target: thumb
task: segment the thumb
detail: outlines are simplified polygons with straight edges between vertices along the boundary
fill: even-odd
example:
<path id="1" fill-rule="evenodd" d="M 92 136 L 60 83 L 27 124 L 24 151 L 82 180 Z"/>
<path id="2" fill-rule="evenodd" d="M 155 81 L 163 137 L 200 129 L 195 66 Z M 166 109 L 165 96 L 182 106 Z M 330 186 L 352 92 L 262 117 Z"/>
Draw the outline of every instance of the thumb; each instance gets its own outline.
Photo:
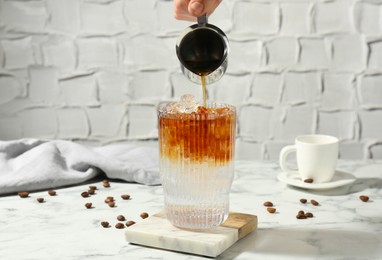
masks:
<path id="1" fill-rule="evenodd" d="M 204 13 L 205 8 L 204 1 L 202 0 L 191 0 L 188 6 L 188 10 L 190 14 L 197 17 L 203 15 Z"/>

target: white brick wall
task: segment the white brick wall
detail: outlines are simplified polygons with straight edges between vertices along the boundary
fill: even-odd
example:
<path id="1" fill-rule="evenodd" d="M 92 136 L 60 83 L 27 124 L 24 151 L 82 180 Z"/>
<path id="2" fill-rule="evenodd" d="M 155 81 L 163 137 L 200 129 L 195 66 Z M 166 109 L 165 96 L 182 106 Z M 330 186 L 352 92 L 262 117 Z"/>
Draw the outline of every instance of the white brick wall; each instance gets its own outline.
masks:
<path id="1" fill-rule="evenodd" d="M 151 140 L 157 138 L 156 104 L 177 99 L 183 94 L 190 92 L 201 99 L 201 88 L 188 81 L 181 73 L 175 51 L 176 36 L 191 23 L 173 20 L 172 0 L 36 0 L 32 1 L 0 0 L 0 140 L 7 140 L 26 137 L 69 139 L 84 142 L 105 142 L 123 140 Z M 225 76 L 218 82 L 208 87 L 208 99 L 231 103 L 238 107 L 238 126 L 237 157 L 244 159 L 277 159 L 281 148 L 293 142 L 294 137 L 299 134 L 318 133 L 337 135 L 341 140 L 340 156 L 348 159 L 371 158 L 382 159 L 382 0 L 225 0 L 209 20 L 223 29 L 230 39 L 229 67 Z"/>
<path id="2" fill-rule="evenodd" d="M 338 0 L 334 1 L 317 1 L 315 8 L 315 14 L 313 18 L 313 21 L 315 25 L 316 32 L 319 34 L 344 33 L 348 33 L 354 31 L 354 21 L 352 16 L 352 12 L 353 6 L 355 1 L 349 0 Z"/>

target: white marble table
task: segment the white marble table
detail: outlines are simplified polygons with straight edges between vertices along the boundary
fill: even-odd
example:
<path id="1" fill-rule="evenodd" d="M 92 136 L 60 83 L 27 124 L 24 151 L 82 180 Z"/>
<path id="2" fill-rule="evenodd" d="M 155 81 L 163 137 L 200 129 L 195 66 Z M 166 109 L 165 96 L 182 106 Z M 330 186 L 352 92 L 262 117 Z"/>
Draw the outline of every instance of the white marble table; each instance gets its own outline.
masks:
<path id="1" fill-rule="evenodd" d="M 236 175 L 231 194 L 231 210 L 258 215 L 259 225 L 257 230 L 231 247 L 218 258 L 221 259 L 382 259 L 382 162 L 362 161 L 339 161 L 338 168 L 353 173 L 358 179 L 353 185 L 329 191 L 309 191 L 294 188 L 276 180 L 280 170 L 276 162 L 259 162 L 239 161 L 236 165 Z M 145 211 L 152 215 L 162 209 L 162 186 L 147 186 L 118 182 L 111 182 L 111 188 L 102 188 L 102 181 L 93 182 L 99 189 L 96 194 L 88 198 L 81 197 L 81 192 L 87 190 L 89 183 L 79 186 L 57 189 L 57 196 L 49 196 L 46 191 L 31 193 L 29 198 L 22 199 L 17 196 L 0 196 L 0 257 L 5 260 L 16 259 L 68 259 L 73 260 L 82 259 L 206 259 L 202 257 L 129 244 L 124 239 L 124 229 L 115 229 L 114 224 L 118 222 L 116 217 L 121 214 L 129 220 L 140 221 L 139 213 Z M 315 217 L 310 219 L 296 219 L 296 215 L 299 210 L 311 211 Z M 263 205 L 263 201 L 272 201 L 277 209 L 276 214 L 270 214 Z M 304 205 L 299 202 L 299 198 L 316 199 L 321 206 Z M 111 208 L 104 203 L 105 196 L 115 196 L 117 207 Z M 109 221 L 112 227 L 105 229 L 99 223 L 103 220 Z M 370 201 L 366 203 L 359 199 L 359 195 L 369 195 Z M 131 200 L 121 200 L 120 195 L 126 193 L 131 194 Z M 95 208 L 87 209 L 83 206 L 87 202 L 92 202 Z M 44 197 L 46 202 L 41 204 L 36 201 L 36 197 Z"/>

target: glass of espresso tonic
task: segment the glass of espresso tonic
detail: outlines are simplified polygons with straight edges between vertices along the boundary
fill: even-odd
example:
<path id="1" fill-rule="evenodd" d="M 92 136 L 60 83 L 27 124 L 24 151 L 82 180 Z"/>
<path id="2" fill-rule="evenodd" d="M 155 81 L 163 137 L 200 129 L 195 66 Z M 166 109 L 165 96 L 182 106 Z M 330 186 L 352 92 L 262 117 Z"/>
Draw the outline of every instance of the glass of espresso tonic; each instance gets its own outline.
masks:
<path id="1" fill-rule="evenodd" d="M 167 219 L 175 226 L 183 228 L 198 229 L 214 227 L 224 222 L 229 212 L 229 195 L 234 173 L 234 158 L 236 127 L 236 108 L 226 104 L 208 103 L 204 106 L 199 106 L 193 99 L 192 95 L 184 95 L 179 102 L 162 104 L 158 108 L 159 136 L 160 166 L 161 179 L 164 191 L 165 210 Z"/>

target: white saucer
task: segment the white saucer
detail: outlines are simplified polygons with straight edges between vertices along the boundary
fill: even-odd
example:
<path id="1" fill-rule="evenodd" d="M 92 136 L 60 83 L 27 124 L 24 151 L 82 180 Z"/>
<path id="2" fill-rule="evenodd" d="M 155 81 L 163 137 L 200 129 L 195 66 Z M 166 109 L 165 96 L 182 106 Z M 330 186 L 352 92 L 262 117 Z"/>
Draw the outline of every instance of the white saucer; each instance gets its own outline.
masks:
<path id="1" fill-rule="evenodd" d="M 353 175 L 349 173 L 344 171 L 336 170 L 332 180 L 330 182 L 322 183 L 305 183 L 301 178 L 299 175 L 290 175 L 284 172 L 280 173 L 278 176 L 278 180 L 293 186 L 305 189 L 318 190 L 330 189 L 339 187 L 353 183 L 356 179 L 357 178 Z"/>

